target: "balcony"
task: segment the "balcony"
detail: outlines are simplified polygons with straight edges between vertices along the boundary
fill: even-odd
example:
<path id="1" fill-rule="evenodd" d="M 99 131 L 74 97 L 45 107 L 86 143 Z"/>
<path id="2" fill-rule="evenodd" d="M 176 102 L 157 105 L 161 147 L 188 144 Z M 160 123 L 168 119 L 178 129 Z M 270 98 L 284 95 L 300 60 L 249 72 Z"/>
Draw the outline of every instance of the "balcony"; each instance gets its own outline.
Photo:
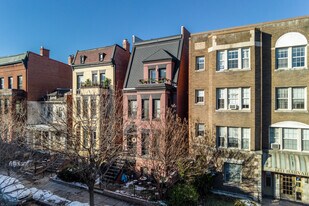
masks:
<path id="1" fill-rule="evenodd" d="M 17 97 L 22 99 L 26 97 L 26 92 L 24 90 L 18 89 L 0 89 L 0 96 L 4 96 Z"/>
<path id="2" fill-rule="evenodd" d="M 163 84 L 161 83 L 170 84 L 174 83 L 169 79 L 165 78 L 164 78 L 160 79 L 140 79 L 139 82 L 141 84 Z"/>
<path id="3" fill-rule="evenodd" d="M 175 88 L 176 84 L 177 83 L 172 82 L 172 80 L 165 78 L 161 78 L 163 79 L 140 79 L 138 84 L 137 89 L 142 90 L 148 90 L 167 89 L 171 89 Z"/>
<path id="4" fill-rule="evenodd" d="M 100 94 L 103 90 L 107 90 L 110 89 L 110 84 L 111 80 L 107 78 L 108 79 L 106 79 L 100 83 L 95 82 L 91 82 L 88 78 L 84 83 L 81 83 L 80 88 L 76 90 L 76 94 Z"/>

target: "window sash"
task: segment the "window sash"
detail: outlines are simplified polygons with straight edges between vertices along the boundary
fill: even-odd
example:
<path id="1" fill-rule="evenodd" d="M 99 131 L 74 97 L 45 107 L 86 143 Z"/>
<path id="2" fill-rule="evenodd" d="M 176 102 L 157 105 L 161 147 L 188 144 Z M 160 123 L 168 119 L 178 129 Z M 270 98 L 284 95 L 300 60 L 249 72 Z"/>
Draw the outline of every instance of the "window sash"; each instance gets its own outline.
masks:
<path id="1" fill-rule="evenodd" d="M 305 107 L 305 89 L 303 88 L 292 88 L 292 109 L 304 109 Z"/>
<path id="2" fill-rule="evenodd" d="M 4 89 L 4 78 L 0 78 L 0 89 Z"/>
<path id="3" fill-rule="evenodd" d="M 205 58 L 203 57 L 196 57 L 196 70 L 203 70 L 205 65 Z"/>
<path id="4" fill-rule="evenodd" d="M 239 139 L 238 134 L 238 128 L 230 127 L 228 129 L 228 139 L 227 144 L 228 142 L 228 147 L 237 148 L 238 148 L 239 145 L 238 140 Z"/>
<path id="5" fill-rule="evenodd" d="M 241 142 L 242 140 L 241 145 L 242 149 L 249 149 L 250 135 L 250 128 L 242 128 L 242 138 Z"/>
<path id="6" fill-rule="evenodd" d="M 156 78 L 156 70 L 154 69 L 149 69 L 149 76 L 148 74 L 149 81 L 150 83 L 154 83 Z"/>
<path id="7" fill-rule="evenodd" d="M 303 47 L 292 47 L 292 67 L 304 67 L 305 65 L 305 47 L 301 46 Z"/>
<path id="8" fill-rule="evenodd" d="M 143 99 L 142 102 L 142 119 L 149 119 L 149 100 Z"/>
<path id="9" fill-rule="evenodd" d="M 159 68 L 159 79 L 161 80 L 166 78 L 166 69 L 165 68 L 161 68 L 160 70 Z"/>
<path id="10" fill-rule="evenodd" d="M 288 109 L 288 88 L 277 88 L 277 109 Z"/>
<path id="11" fill-rule="evenodd" d="M 128 110 L 128 116 L 131 118 L 135 118 L 137 115 L 137 101 L 135 100 L 129 100 L 128 103 L 129 107 L 128 108 L 129 112 Z"/>
<path id="12" fill-rule="evenodd" d="M 228 182 L 241 182 L 241 175 L 242 165 L 238 164 L 226 163 L 224 165 L 225 181 Z"/>
<path id="13" fill-rule="evenodd" d="M 202 123 L 197 123 L 196 126 L 196 137 L 200 137 L 199 136 L 203 137 L 205 132 L 205 125 Z"/>
<path id="14" fill-rule="evenodd" d="M 242 109 L 249 109 L 250 105 L 250 89 L 248 88 L 242 88 Z"/>
<path id="15" fill-rule="evenodd" d="M 196 90 L 195 94 L 196 92 L 196 101 L 195 99 L 196 103 L 203 103 L 204 101 L 204 90 Z"/>
<path id="16" fill-rule="evenodd" d="M 243 48 L 242 51 L 242 66 L 243 70 L 244 68 L 248 68 L 250 67 L 249 56 L 249 48 Z"/>
<path id="17" fill-rule="evenodd" d="M 283 149 L 296 150 L 297 150 L 297 129 L 292 129 L 284 128 L 283 131 Z"/>
<path id="18" fill-rule="evenodd" d="M 302 132 L 302 150 L 307 151 L 309 151 L 309 129 L 303 129 Z"/>
<path id="19" fill-rule="evenodd" d="M 228 53 L 228 68 L 230 69 L 234 69 L 238 68 L 238 50 L 229 50 Z"/>
<path id="20" fill-rule="evenodd" d="M 97 84 L 97 74 L 95 73 L 93 74 L 92 75 L 92 84 Z"/>
<path id="21" fill-rule="evenodd" d="M 223 51 L 218 51 L 217 54 L 217 69 L 218 71 L 226 69 L 225 68 L 225 59 L 224 61 L 225 52 Z"/>
<path id="22" fill-rule="evenodd" d="M 160 118 L 160 100 L 156 99 L 154 99 L 153 102 L 153 118 L 158 119 Z"/>
<path id="23" fill-rule="evenodd" d="M 239 105 L 239 89 L 228 89 L 228 105 Z"/>
<path id="24" fill-rule="evenodd" d="M 277 51 L 277 68 L 287 68 L 288 66 L 288 49 L 286 48 L 278 48 Z"/>

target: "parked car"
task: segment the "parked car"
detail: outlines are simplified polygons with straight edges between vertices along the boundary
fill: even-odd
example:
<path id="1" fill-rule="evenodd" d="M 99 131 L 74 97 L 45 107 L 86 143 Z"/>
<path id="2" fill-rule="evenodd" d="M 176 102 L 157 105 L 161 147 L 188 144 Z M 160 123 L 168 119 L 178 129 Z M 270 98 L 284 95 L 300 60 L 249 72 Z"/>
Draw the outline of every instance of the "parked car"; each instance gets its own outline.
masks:
<path id="1" fill-rule="evenodd" d="M 15 178 L 7 176 L 1 175 L 0 176 L 0 202 L 2 202 L 6 205 L 14 205 L 21 204 L 27 201 L 32 198 L 32 194 L 30 190 L 26 188 L 23 184 L 21 184 L 19 180 Z"/>

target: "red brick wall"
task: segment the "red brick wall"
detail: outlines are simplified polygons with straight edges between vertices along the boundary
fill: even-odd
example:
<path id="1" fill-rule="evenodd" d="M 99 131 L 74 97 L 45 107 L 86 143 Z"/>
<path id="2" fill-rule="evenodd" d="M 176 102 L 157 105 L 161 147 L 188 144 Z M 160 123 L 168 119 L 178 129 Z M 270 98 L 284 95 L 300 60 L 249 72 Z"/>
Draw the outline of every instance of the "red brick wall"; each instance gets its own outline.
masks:
<path id="1" fill-rule="evenodd" d="M 121 48 L 117 45 L 116 48 L 116 50 L 114 58 L 116 67 L 115 71 L 115 75 L 116 83 L 115 85 L 117 89 L 122 90 L 123 88 L 125 77 L 127 69 L 130 56 L 130 51 L 127 51 Z"/>
<path id="2" fill-rule="evenodd" d="M 190 33 L 184 27 L 183 30 L 183 39 L 183 43 L 181 60 L 179 76 L 178 75 L 177 94 L 177 112 L 180 118 L 187 118 L 188 116 L 188 65 L 189 45 L 189 39 Z"/>
<path id="3" fill-rule="evenodd" d="M 28 85 L 27 89 L 28 93 L 28 101 L 34 101 L 39 100 L 43 96 L 53 91 L 57 88 L 72 88 L 72 71 L 71 66 L 43 56 L 30 52 L 29 53 L 28 68 L 27 72 L 28 76 Z"/>
<path id="4" fill-rule="evenodd" d="M 4 89 L 8 89 L 8 77 L 13 77 L 13 89 L 17 89 L 17 76 L 22 75 L 23 77 L 23 84 L 22 89 L 26 91 L 27 89 L 26 72 L 26 71 L 25 67 L 23 63 L 19 63 L 17 64 L 2 66 L 0 68 L 0 78 L 4 77 Z"/>

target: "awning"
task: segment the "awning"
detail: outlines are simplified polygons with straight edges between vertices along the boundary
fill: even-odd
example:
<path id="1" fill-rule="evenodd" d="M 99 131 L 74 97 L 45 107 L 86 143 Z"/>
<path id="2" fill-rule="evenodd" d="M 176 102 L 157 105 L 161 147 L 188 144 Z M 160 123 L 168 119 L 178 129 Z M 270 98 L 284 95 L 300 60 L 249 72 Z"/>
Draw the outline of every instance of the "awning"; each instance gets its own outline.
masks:
<path id="1" fill-rule="evenodd" d="M 268 150 L 270 151 L 263 152 L 263 171 L 267 171 L 279 173 L 280 173 L 303 176 L 308 176 L 309 178 L 309 154 L 302 153 L 298 152 L 294 152 L 280 151 Z"/>

